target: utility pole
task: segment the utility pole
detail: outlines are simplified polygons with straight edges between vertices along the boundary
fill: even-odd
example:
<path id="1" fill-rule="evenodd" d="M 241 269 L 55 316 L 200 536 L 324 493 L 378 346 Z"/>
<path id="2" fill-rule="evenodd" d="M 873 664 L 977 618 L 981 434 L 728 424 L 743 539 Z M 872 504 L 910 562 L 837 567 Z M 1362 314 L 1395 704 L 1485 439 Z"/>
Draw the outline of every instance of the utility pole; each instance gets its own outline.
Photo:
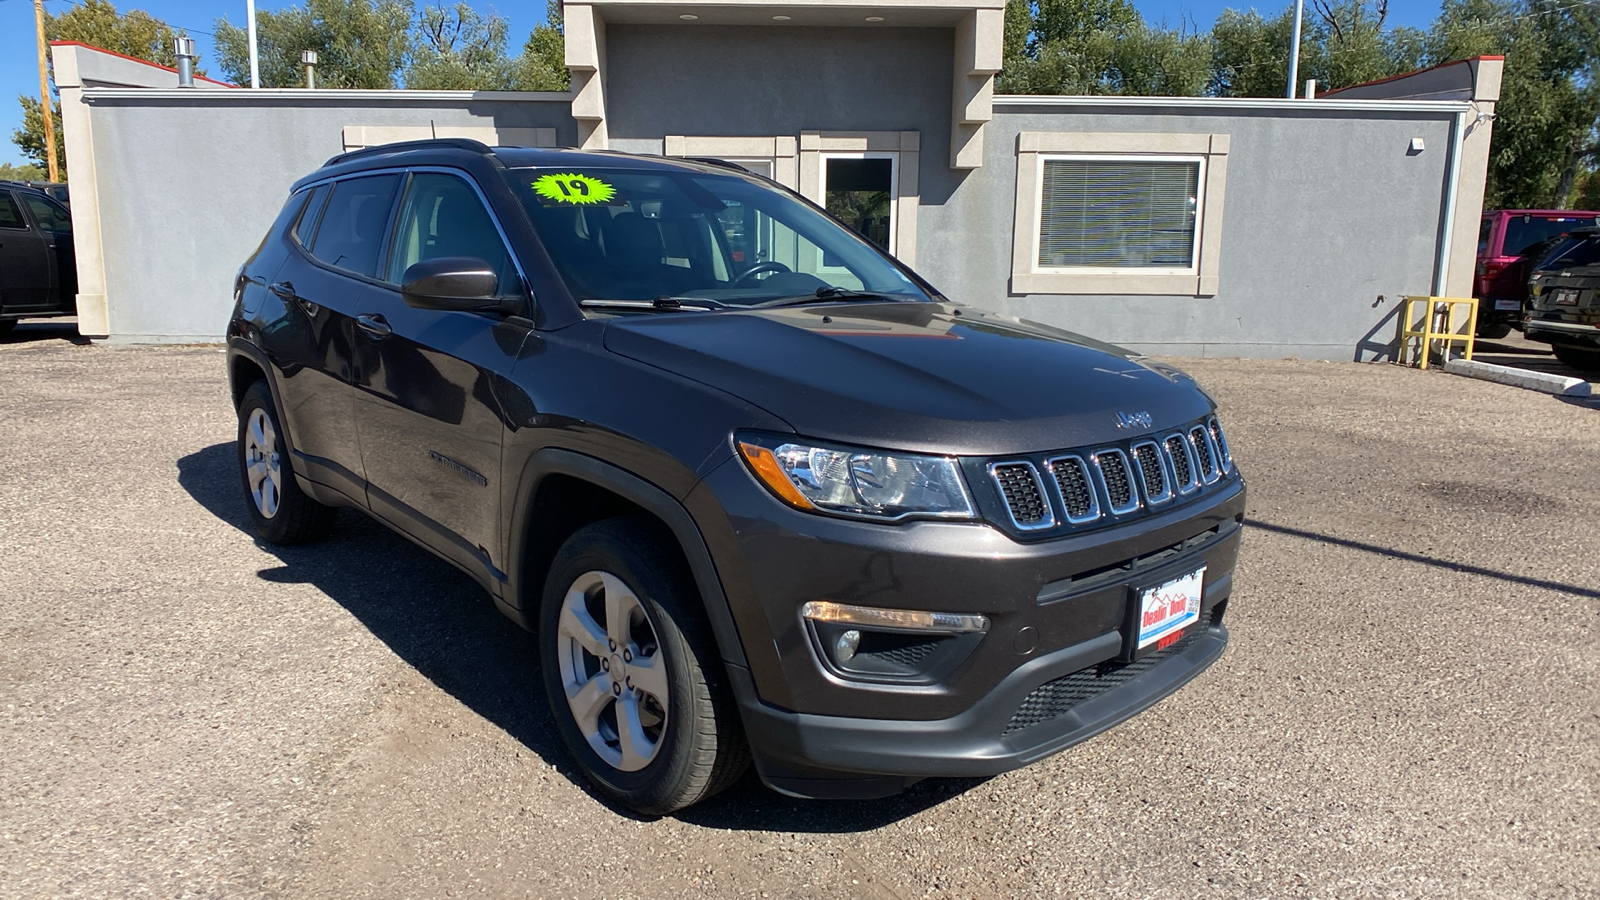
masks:
<path id="1" fill-rule="evenodd" d="M 44 127 L 48 174 L 51 182 L 61 181 L 57 159 L 52 100 L 50 95 L 47 68 L 48 57 L 44 23 L 43 0 L 34 0 L 37 41 L 38 66 L 40 83 L 41 110 Z"/>
<path id="2" fill-rule="evenodd" d="M 1287 83 L 1287 99 L 1294 99 L 1296 94 L 1301 37 L 1301 28 L 1303 9 L 1303 0 L 1296 0 L 1289 68 Z"/>
<path id="3" fill-rule="evenodd" d="M 247 0 L 247 33 L 250 79 L 250 87 L 254 89 L 259 88 L 259 71 L 257 37 L 256 13 L 254 0 Z"/>

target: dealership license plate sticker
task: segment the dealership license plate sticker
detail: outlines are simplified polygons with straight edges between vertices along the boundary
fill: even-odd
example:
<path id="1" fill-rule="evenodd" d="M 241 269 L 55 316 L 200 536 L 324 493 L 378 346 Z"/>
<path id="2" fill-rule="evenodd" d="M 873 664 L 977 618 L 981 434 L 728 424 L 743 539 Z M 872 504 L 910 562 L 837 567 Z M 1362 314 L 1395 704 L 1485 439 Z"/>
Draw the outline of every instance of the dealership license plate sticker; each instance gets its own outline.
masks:
<path id="1" fill-rule="evenodd" d="M 1579 291 L 1575 289 L 1559 289 L 1554 292 L 1554 303 L 1558 305 L 1576 305 L 1578 300 Z"/>
<path id="2" fill-rule="evenodd" d="M 1139 596 L 1139 626 L 1137 648 L 1141 649 L 1169 637 L 1175 636 L 1190 624 L 1199 619 L 1204 571 L 1203 567 L 1197 571 L 1141 592 Z"/>
<path id="3" fill-rule="evenodd" d="M 531 185 L 538 196 L 559 204 L 583 205 L 605 203 L 617 194 L 614 186 L 600 179 L 587 175 L 575 173 L 553 173 L 540 176 Z"/>
<path id="4" fill-rule="evenodd" d="M 1519 300 L 1511 299 L 1496 299 L 1494 302 L 1494 308 L 1498 311 L 1504 311 L 1508 310 L 1513 311 L 1520 309 L 1521 304 Z"/>

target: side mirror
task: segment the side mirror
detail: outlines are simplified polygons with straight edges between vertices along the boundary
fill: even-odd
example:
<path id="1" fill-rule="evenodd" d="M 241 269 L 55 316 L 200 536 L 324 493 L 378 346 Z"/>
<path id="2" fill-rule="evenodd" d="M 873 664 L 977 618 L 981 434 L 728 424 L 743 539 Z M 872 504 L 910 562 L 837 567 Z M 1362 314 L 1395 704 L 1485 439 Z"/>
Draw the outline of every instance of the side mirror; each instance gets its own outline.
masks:
<path id="1" fill-rule="evenodd" d="M 441 257 L 416 263 L 405 270 L 401 291 L 404 302 L 414 308 L 457 311 L 484 311 L 498 308 L 499 275 L 486 261 L 473 257 Z"/>

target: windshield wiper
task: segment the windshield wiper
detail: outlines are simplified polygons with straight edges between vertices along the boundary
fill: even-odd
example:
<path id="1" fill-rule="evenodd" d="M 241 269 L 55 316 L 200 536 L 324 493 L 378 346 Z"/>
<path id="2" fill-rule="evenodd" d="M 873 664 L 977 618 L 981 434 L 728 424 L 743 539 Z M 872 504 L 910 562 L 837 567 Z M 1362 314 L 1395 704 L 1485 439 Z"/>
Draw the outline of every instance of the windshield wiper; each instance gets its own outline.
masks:
<path id="1" fill-rule="evenodd" d="M 581 300 L 579 305 L 585 308 L 606 308 L 648 310 L 684 310 L 703 311 L 727 308 L 726 304 L 707 298 L 661 296 L 653 300 L 614 299 L 594 298 Z"/>
<path id="2" fill-rule="evenodd" d="M 902 301 L 906 298 L 901 295 L 855 290 L 841 287 L 825 286 L 810 294 L 787 296 L 752 304 L 748 308 L 767 308 L 806 304 L 821 301 L 839 300 L 888 301 Z"/>

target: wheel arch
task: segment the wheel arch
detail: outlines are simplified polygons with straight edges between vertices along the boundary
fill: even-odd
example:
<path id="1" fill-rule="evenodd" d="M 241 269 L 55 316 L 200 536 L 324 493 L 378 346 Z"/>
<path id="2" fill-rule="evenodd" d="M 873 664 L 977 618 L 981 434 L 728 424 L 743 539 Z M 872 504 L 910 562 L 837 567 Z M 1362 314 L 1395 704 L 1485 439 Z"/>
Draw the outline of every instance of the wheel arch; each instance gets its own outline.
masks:
<path id="1" fill-rule="evenodd" d="M 510 589 L 500 603 L 502 611 L 526 628 L 533 629 L 538 621 L 538 604 L 546 574 L 560 544 L 578 527 L 613 516 L 639 512 L 656 520 L 673 539 L 693 577 L 724 662 L 742 667 L 747 665 L 732 613 L 708 548 L 692 516 L 680 502 L 660 487 L 626 470 L 590 456 L 559 448 L 545 448 L 529 457 L 518 480 L 511 524 L 508 580 Z"/>

